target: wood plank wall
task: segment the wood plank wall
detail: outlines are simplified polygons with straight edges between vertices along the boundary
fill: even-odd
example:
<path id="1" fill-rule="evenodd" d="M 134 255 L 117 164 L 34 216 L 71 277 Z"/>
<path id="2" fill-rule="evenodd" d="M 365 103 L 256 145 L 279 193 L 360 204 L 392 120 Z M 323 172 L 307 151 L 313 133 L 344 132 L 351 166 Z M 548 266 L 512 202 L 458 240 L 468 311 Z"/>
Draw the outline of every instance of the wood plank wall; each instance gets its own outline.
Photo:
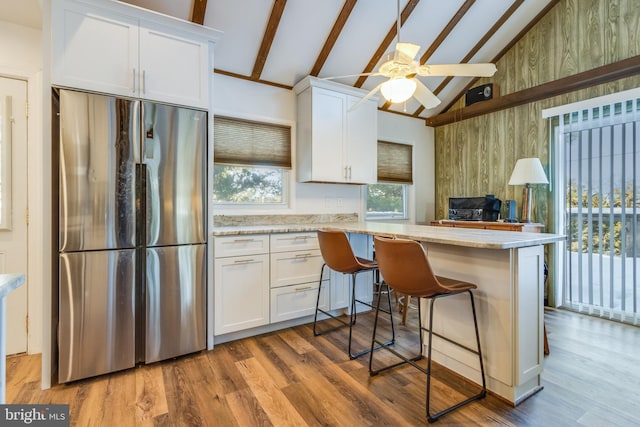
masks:
<path id="1" fill-rule="evenodd" d="M 436 201 L 435 219 L 448 217 L 448 198 L 492 194 L 503 200 L 515 199 L 520 213 L 522 186 L 514 187 L 507 184 L 516 160 L 525 157 L 539 157 L 547 172 L 549 163 L 549 127 L 547 121 L 542 119 L 541 111 L 547 108 L 633 88 L 640 86 L 640 75 L 614 82 L 439 127 L 435 131 Z M 499 94 L 507 94 L 625 59 L 640 54 L 640 4 L 638 0 L 562 0 L 497 63 L 498 72 L 493 78 L 479 80 L 478 85 L 491 82 L 498 86 Z M 533 219 L 551 226 L 549 186 L 535 186 Z M 464 107 L 464 97 L 453 108 Z"/>

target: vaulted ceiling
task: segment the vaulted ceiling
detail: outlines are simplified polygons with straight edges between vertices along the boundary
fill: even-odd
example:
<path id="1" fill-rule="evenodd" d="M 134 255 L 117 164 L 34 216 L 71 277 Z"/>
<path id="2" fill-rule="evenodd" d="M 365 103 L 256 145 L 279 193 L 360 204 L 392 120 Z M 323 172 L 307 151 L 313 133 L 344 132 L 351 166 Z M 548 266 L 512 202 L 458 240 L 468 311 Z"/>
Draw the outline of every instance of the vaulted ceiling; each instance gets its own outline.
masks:
<path id="1" fill-rule="evenodd" d="M 221 74 L 289 88 L 307 75 L 322 77 L 350 75 L 375 71 L 381 57 L 393 49 L 398 39 L 396 28 L 398 7 L 397 0 L 124 0 L 129 3 L 187 20 L 197 21 L 224 32 L 224 36 L 215 53 L 215 71 Z M 400 0 L 401 21 L 400 40 L 421 45 L 416 58 L 423 64 L 494 62 L 534 23 L 558 0 Z M 442 100 L 437 108 L 425 110 L 413 99 L 403 104 L 387 105 L 381 97 L 380 107 L 422 118 L 433 116 L 447 109 L 475 80 L 468 77 L 420 77 L 421 81 Z M 383 81 L 384 77 L 351 77 L 337 80 L 342 83 L 370 90 Z"/>
<path id="2" fill-rule="evenodd" d="M 393 49 L 398 39 L 397 28 L 398 0 L 123 0 L 128 3 L 223 31 L 224 35 L 215 52 L 215 71 L 221 74 L 286 88 L 290 88 L 307 75 L 322 77 L 350 75 L 375 71 L 381 57 Z M 401 21 L 400 40 L 421 45 L 416 58 L 423 64 L 495 62 L 558 0 L 400 0 Z M 432 117 L 448 109 L 476 80 L 469 77 L 420 77 L 421 81 L 441 99 L 442 103 L 434 109 L 424 109 L 413 99 L 401 104 L 387 105 L 381 97 L 380 108 L 421 118 Z M 336 81 L 370 90 L 383 81 L 383 77 L 350 77 Z M 12 3 L 17 9 L 17 4 L 37 3 L 42 0 L 21 0 Z M 8 20 L 5 11 L 0 8 L 0 19 Z"/>

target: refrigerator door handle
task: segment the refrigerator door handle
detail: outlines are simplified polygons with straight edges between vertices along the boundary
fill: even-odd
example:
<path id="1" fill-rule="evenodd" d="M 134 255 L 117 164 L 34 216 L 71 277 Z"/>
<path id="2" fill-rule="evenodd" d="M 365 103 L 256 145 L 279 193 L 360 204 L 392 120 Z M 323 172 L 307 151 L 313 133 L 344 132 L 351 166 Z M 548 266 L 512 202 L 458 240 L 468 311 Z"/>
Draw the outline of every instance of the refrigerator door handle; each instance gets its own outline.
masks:
<path id="1" fill-rule="evenodd" d="M 131 137 L 134 151 L 133 160 L 135 164 L 140 164 L 141 160 L 142 140 L 140 131 L 141 113 L 141 103 L 138 101 L 132 101 L 132 112 L 131 116 L 132 118 Z"/>

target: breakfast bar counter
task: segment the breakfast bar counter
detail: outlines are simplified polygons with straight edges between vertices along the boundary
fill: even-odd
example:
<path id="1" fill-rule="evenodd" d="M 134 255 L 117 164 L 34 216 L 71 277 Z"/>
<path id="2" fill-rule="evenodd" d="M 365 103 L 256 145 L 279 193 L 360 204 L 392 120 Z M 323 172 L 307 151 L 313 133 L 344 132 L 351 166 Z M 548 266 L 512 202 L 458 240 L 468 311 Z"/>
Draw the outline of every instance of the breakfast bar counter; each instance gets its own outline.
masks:
<path id="1" fill-rule="evenodd" d="M 347 232 L 411 239 L 421 242 L 425 248 L 434 272 L 438 275 L 459 279 L 477 284 L 478 290 L 474 290 L 488 389 L 510 403 L 516 405 L 541 389 L 541 375 L 543 368 L 543 325 L 544 245 L 564 240 L 564 236 L 545 233 L 531 233 L 367 222 L 367 223 L 336 224 L 326 227 Z M 462 294 L 437 301 L 435 306 L 433 360 L 479 384 L 481 380 L 476 355 L 448 341 L 452 340 L 471 348 L 475 346 L 473 320 L 468 309 L 469 300 Z M 428 315 L 428 304 L 422 304 L 423 321 Z"/>
<path id="2" fill-rule="evenodd" d="M 315 231 L 319 229 L 336 229 L 351 233 L 411 239 L 422 242 L 436 274 L 475 283 L 479 288 L 474 290 L 488 390 L 510 403 L 516 405 L 541 389 L 541 375 L 543 368 L 543 323 L 544 245 L 564 240 L 564 236 L 555 234 L 428 226 L 394 223 L 368 222 L 335 222 L 325 223 L 278 225 L 252 225 L 216 227 L 212 230 L 214 236 Z M 452 340 L 471 348 L 475 347 L 475 337 L 468 299 L 462 294 L 437 301 L 435 307 L 438 312 L 434 319 L 433 360 L 477 383 L 481 381 L 476 355 L 448 341 Z M 422 316 L 428 316 L 428 304 L 422 304 Z"/>

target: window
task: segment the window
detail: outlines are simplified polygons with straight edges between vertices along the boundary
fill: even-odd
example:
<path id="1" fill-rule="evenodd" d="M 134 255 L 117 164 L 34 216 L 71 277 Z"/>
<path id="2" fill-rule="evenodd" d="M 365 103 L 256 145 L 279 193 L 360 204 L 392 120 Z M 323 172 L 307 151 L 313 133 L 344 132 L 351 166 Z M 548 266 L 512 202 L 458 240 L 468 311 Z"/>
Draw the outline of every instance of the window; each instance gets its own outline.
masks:
<path id="1" fill-rule="evenodd" d="M 263 206 L 272 205 L 285 205 L 288 201 L 288 178 L 291 167 L 291 127 L 216 116 L 214 122 L 214 202 L 222 204 L 258 204 Z"/>
<path id="2" fill-rule="evenodd" d="M 408 219 L 407 208 L 407 185 L 413 183 L 412 172 L 412 145 L 402 144 L 383 141 L 378 141 L 378 184 L 367 186 L 366 219 Z"/>
<path id="3" fill-rule="evenodd" d="M 406 185 L 400 184 L 374 184 L 367 186 L 367 207 L 366 218 L 371 220 L 376 219 L 407 219 L 406 206 Z"/>
<path id="4" fill-rule="evenodd" d="M 640 98 L 633 98 L 582 108 L 553 117 L 556 150 L 557 178 L 562 189 L 559 193 L 559 210 L 562 214 L 558 221 L 567 237 L 564 255 L 565 269 L 562 305 L 570 309 L 634 324 L 640 324 L 640 289 L 637 284 L 640 273 L 640 143 Z"/>

